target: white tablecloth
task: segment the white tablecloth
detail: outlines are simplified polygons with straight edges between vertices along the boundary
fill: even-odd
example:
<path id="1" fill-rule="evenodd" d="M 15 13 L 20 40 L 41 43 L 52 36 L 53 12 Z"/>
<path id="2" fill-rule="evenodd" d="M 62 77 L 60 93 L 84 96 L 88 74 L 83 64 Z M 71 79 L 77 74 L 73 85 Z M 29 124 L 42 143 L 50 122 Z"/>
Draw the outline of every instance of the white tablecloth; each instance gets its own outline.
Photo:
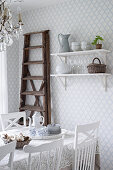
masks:
<path id="1" fill-rule="evenodd" d="M 72 163 L 72 159 L 73 145 L 74 135 L 71 133 L 67 133 L 67 135 L 65 135 L 64 142 L 64 147 L 62 157 L 60 168 L 64 168 L 71 165 Z M 17 150 L 16 148 L 14 156 L 14 170 L 27 170 L 27 165 L 28 155 L 26 152 L 25 154 L 23 150 Z M 51 140 L 32 140 L 30 143 L 30 145 L 40 145 L 46 143 L 52 142 L 53 140 L 53 139 Z M 32 157 L 32 170 L 35 170 L 35 166 L 38 159 L 38 154 L 33 154 Z M 8 156 L 7 156 L 0 162 L 0 166 L 4 167 L 4 165 L 6 165 L 8 161 Z M 11 131 L 7 131 L 7 133 L 11 134 L 15 134 L 19 133 L 18 130 L 9 130 Z M 3 143 L 1 139 L 0 141 L 0 145 L 4 144 Z M 19 131 L 23 132 L 24 134 L 25 132 L 25 131 L 20 129 Z M 46 170 L 46 166 L 45 169 L 43 166 L 43 170 Z"/>
<path id="2" fill-rule="evenodd" d="M 75 133 L 68 131 L 67 132 L 65 135 L 64 140 L 64 145 L 62 157 L 60 167 L 60 169 L 65 170 L 71 170 L 71 168 L 73 156 L 74 148 L 73 150 L 74 134 Z M 27 165 L 28 155 L 26 152 L 25 154 L 23 150 L 17 150 L 16 148 L 14 156 L 14 170 L 27 170 Z M 40 145 L 46 143 L 54 141 L 52 140 L 32 140 L 30 143 L 30 145 Z M 33 154 L 32 157 L 32 170 L 37 170 L 36 165 L 37 165 L 38 155 L 39 154 Z M 8 156 L 7 156 L 0 162 L 0 166 L 4 167 L 4 165 L 6 165 L 8 161 Z M 16 130 L 12 130 L 7 132 L 8 133 L 15 134 L 19 133 L 18 130 L 14 131 Z M 25 130 L 21 129 L 23 130 L 20 129 L 19 131 L 23 131 L 21 132 L 26 133 L 26 128 Z M 0 145 L 4 144 L 3 143 L 0 139 Z M 46 166 L 45 167 L 44 165 L 43 170 L 46 170 Z"/>

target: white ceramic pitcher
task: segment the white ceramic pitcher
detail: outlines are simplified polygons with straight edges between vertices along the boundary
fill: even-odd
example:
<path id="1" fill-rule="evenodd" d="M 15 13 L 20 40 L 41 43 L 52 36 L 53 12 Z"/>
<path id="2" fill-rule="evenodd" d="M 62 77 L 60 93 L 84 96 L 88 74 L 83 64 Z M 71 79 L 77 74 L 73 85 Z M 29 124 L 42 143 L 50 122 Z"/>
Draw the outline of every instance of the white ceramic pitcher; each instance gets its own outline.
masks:
<path id="1" fill-rule="evenodd" d="M 32 125 L 31 124 L 31 118 L 29 118 L 29 126 L 31 126 L 35 127 L 36 128 L 41 128 L 44 124 L 44 117 L 40 115 L 40 113 L 39 112 L 35 112 L 33 116 L 32 115 L 33 121 Z"/>
<path id="2" fill-rule="evenodd" d="M 58 35 L 58 39 L 60 46 L 60 51 L 58 51 L 62 53 L 63 52 L 69 52 L 70 50 L 68 39 L 70 35 L 70 34 L 65 35 L 61 34 Z"/>

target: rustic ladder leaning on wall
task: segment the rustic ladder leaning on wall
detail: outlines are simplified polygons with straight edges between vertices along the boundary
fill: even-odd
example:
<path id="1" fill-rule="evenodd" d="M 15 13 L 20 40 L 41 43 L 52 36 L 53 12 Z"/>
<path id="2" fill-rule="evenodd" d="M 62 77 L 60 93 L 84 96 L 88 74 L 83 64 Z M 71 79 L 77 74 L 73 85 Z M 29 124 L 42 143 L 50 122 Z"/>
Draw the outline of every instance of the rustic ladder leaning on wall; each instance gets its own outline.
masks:
<path id="1" fill-rule="evenodd" d="M 22 111 L 26 110 L 30 111 L 30 116 L 31 118 L 35 110 L 39 112 L 44 116 L 45 120 L 45 125 L 51 123 L 51 113 L 50 88 L 50 60 L 49 41 L 49 30 L 44 30 L 46 31 L 35 32 L 24 34 L 24 44 L 23 55 L 22 72 L 21 83 L 20 102 L 20 111 Z M 28 65 L 33 65 L 34 64 L 42 64 L 43 70 L 43 75 L 41 76 L 32 76 L 30 73 Z M 42 60 L 36 61 L 29 61 L 29 50 L 36 49 L 38 48 L 42 49 Z M 30 37 L 34 34 L 42 34 L 42 45 L 35 46 L 31 46 L 30 43 Z M 27 95 L 31 95 L 35 96 L 35 101 L 34 105 L 26 105 L 26 101 Z M 33 80 L 42 80 L 42 82 L 39 90 L 37 91 Z M 27 85 L 27 81 L 29 80 L 33 91 L 26 91 Z M 43 98 L 43 105 L 40 101 L 40 97 L 42 96 Z"/>

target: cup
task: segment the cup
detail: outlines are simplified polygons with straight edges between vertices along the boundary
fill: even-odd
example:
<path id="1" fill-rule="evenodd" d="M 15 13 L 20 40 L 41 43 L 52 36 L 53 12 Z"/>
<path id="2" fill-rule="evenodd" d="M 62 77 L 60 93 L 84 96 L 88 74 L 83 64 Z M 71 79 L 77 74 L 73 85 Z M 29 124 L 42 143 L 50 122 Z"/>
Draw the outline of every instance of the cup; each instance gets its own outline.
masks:
<path id="1" fill-rule="evenodd" d="M 30 127 L 29 131 L 30 133 L 31 138 L 32 137 L 36 136 L 36 131 L 35 127 Z"/>
<path id="2" fill-rule="evenodd" d="M 87 42 L 86 41 L 82 41 L 81 44 L 81 48 L 83 51 L 87 49 Z"/>
<path id="3" fill-rule="evenodd" d="M 72 51 L 79 51 L 80 49 L 80 43 L 78 42 L 73 42 L 72 41 L 71 46 Z"/>

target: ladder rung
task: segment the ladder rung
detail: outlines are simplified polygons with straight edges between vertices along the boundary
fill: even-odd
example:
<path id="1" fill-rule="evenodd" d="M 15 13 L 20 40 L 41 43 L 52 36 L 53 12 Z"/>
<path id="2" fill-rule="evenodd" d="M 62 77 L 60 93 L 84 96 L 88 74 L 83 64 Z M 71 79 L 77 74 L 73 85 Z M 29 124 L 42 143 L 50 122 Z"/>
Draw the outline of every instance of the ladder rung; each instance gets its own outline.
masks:
<path id="1" fill-rule="evenodd" d="M 33 49 L 41 48 L 45 48 L 44 47 L 43 45 L 40 45 L 36 46 L 31 46 L 23 48 L 26 50 Z"/>
<path id="2" fill-rule="evenodd" d="M 24 91 L 26 92 L 22 92 L 21 95 L 29 95 L 40 96 L 44 96 L 44 92 L 42 91 Z"/>
<path id="3" fill-rule="evenodd" d="M 42 76 L 28 76 L 21 79 L 25 80 L 44 80 L 44 77 Z"/>
<path id="4" fill-rule="evenodd" d="M 45 30 L 37 32 L 32 32 L 24 34 L 25 35 L 36 34 L 45 33 L 43 32 L 48 32 L 50 30 Z"/>
<path id="5" fill-rule="evenodd" d="M 24 110 L 35 111 L 44 112 L 43 108 L 36 106 L 29 105 L 25 105 L 25 106 L 20 108 L 20 110 Z"/>
<path id="6" fill-rule="evenodd" d="M 29 61 L 24 63 L 24 65 L 37 64 L 43 64 L 44 63 L 43 60 L 39 60 L 41 61 Z"/>

